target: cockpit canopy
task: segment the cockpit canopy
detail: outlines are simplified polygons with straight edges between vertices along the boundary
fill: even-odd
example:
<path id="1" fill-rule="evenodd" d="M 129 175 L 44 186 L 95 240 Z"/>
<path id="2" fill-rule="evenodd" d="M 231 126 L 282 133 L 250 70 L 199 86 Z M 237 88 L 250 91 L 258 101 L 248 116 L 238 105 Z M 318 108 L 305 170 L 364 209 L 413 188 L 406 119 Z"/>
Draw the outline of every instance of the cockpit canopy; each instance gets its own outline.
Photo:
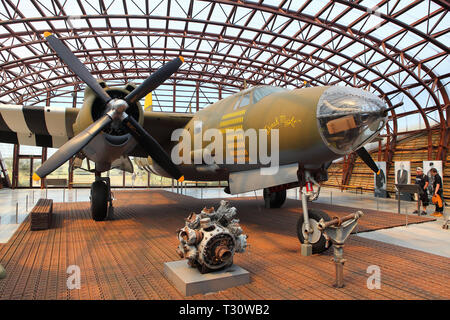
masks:
<path id="1" fill-rule="evenodd" d="M 253 103 L 256 103 L 263 98 L 273 93 L 284 91 L 288 90 L 280 87 L 268 86 L 258 86 L 254 88 L 253 89 Z"/>

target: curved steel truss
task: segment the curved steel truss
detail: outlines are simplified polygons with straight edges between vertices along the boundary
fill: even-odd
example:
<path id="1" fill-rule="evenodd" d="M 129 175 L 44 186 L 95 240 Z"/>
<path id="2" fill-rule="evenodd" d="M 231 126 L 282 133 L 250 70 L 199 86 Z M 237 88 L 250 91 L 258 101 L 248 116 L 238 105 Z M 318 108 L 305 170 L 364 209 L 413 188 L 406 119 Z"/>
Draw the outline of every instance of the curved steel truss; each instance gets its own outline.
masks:
<path id="1" fill-rule="evenodd" d="M 449 1 L 374 0 L 370 1 L 280 0 L 217 0 L 213 1 L 191 0 L 130 1 L 110 0 L 0 0 L 0 101 L 35 105 L 49 102 L 77 106 L 83 95 L 75 93 L 84 86 L 58 59 L 45 43 L 42 32 L 51 31 L 64 41 L 97 77 L 112 85 L 140 81 L 164 62 L 180 54 L 187 60 L 176 76 L 154 93 L 154 106 L 162 110 L 184 112 L 200 108 L 248 85 L 269 84 L 291 88 L 304 86 L 304 81 L 314 85 L 348 85 L 367 89 L 383 97 L 390 106 L 403 102 L 403 106 L 393 111 L 385 130 L 389 147 L 394 147 L 397 135 L 410 130 L 428 130 L 431 145 L 431 129 L 437 126 L 441 129 L 438 158 L 444 157 L 448 145 L 449 103 L 448 92 L 449 74 Z"/>

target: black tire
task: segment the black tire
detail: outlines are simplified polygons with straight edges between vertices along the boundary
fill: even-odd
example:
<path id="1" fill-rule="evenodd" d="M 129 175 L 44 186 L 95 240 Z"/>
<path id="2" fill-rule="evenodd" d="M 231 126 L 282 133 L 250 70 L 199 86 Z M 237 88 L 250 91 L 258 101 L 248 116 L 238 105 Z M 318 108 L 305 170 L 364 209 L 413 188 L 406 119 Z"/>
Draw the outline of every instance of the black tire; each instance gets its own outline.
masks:
<path id="1" fill-rule="evenodd" d="M 102 181 L 94 181 L 91 186 L 91 211 L 92 219 L 96 221 L 103 221 L 106 219 L 108 210 L 108 188 L 106 184 Z"/>
<path id="2" fill-rule="evenodd" d="M 284 203 L 286 199 L 286 190 L 284 190 L 277 192 L 270 192 L 267 188 L 263 190 L 264 200 L 268 200 L 269 202 L 269 208 L 280 208 Z"/>
<path id="3" fill-rule="evenodd" d="M 318 236 L 313 236 L 313 240 L 310 244 L 312 245 L 312 253 L 314 254 L 323 252 L 327 250 L 326 245 L 326 240 L 323 234 L 317 229 L 315 229 L 315 232 L 320 232 L 320 238 L 314 242 L 314 237 L 316 240 Z M 309 219 L 314 219 L 317 223 L 323 218 L 325 222 L 331 220 L 329 216 L 324 212 L 320 210 L 314 209 L 308 209 Z M 302 230 L 303 225 L 304 221 L 304 217 L 302 213 L 297 223 L 297 235 L 300 242 L 302 245 L 304 242 L 304 238 Z"/>

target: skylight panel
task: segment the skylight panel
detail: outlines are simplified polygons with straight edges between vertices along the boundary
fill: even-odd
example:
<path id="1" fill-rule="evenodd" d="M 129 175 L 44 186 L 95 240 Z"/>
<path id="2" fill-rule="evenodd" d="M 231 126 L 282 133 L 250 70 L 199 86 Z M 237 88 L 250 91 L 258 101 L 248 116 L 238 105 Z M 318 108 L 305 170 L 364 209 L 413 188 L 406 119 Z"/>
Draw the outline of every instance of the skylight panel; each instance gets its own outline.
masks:
<path id="1" fill-rule="evenodd" d="M 264 0 L 263 3 L 265 5 L 276 7 L 278 7 L 280 3 L 280 1 L 278 0 Z"/>
<path id="2" fill-rule="evenodd" d="M 171 20 L 169 20 L 169 28 L 175 30 L 184 30 L 186 23 L 185 21 Z"/>
<path id="3" fill-rule="evenodd" d="M 143 36 L 133 36 L 134 39 L 133 40 L 134 46 L 140 48 L 144 48 L 148 47 L 148 41 L 147 37 Z M 120 47 L 125 46 L 126 48 L 125 42 L 122 46 L 122 41 L 120 45 Z M 125 40 L 128 40 L 129 43 L 129 37 L 125 37 L 124 41 Z M 130 45 L 131 47 L 131 42 Z"/>
<path id="4" fill-rule="evenodd" d="M 93 18 L 95 19 L 90 19 L 90 22 L 93 28 L 107 28 L 107 26 L 106 22 L 104 18 Z"/>
<path id="5" fill-rule="evenodd" d="M 311 69 L 307 74 L 308 76 L 312 78 L 316 78 L 319 75 L 323 73 L 323 71 L 318 68 L 315 67 Z"/>
<path id="6" fill-rule="evenodd" d="M 87 29 L 90 27 L 89 26 L 86 19 L 80 18 L 80 16 L 76 15 L 70 15 L 66 21 L 68 29 L 72 31 L 74 30 L 83 29 Z"/>
<path id="7" fill-rule="evenodd" d="M 43 21 L 34 21 L 30 23 L 36 30 L 47 31 L 45 30 L 50 30 L 49 24 L 47 22 Z"/>
<path id="8" fill-rule="evenodd" d="M 102 11 L 101 10 L 99 6 L 99 2 L 94 2 L 90 0 L 80 0 L 81 5 L 83 6 L 84 10 L 87 15 L 96 15 L 101 14 Z"/>
<path id="9" fill-rule="evenodd" d="M 314 16 L 330 1 L 324 0 L 314 0 L 316 1 L 313 1 L 301 12 L 305 14 L 314 15 Z"/>
<path id="10" fill-rule="evenodd" d="M 192 18 L 196 20 L 206 20 L 208 16 L 211 9 L 211 3 L 198 1 L 194 1 L 193 6 Z"/>
<path id="11" fill-rule="evenodd" d="M 307 45 L 301 49 L 301 52 L 304 53 L 311 54 L 315 49 L 316 51 L 316 48 L 312 46 L 308 45 Z"/>
<path id="12" fill-rule="evenodd" d="M 20 1 L 22 2 L 18 2 L 17 5 L 20 11 L 24 16 L 29 18 L 32 17 L 40 17 L 42 16 L 39 12 L 35 7 L 36 6 L 32 5 L 27 1 Z"/>
<path id="13" fill-rule="evenodd" d="M 307 1 L 308 0 L 289 0 L 281 7 L 285 10 L 294 11 L 298 11 Z"/>
<path id="14" fill-rule="evenodd" d="M 293 36 L 299 32 L 300 28 L 298 24 L 294 21 L 292 21 L 286 28 L 283 32 L 283 34 Z"/>
<path id="15" fill-rule="evenodd" d="M 323 32 L 319 33 L 317 37 L 312 40 L 313 43 L 315 44 L 322 45 L 331 40 L 332 36 L 329 31 L 324 30 Z M 331 45 L 331 42 L 330 43 Z"/>
<path id="16" fill-rule="evenodd" d="M 277 46 L 284 46 L 284 44 L 289 40 L 284 38 L 279 37 L 275 37 L 274 41 L 271 43 Z"/>
<path id="17" fill-rule="evenodd" d="M 193 22 L 189 22 L 188 26 L 188 30 L 190 31 L 194 31 L 201 32 L 203 30 L 204 26 L 204 24 L 202 23 Z"/>
<path id="18" fill-rule="evenodd" d="M 334 4 L 321 15 L 319 17 L 328 21 L 333 21 L 334 19 L 348 8 L 348 6 L 346 5 L 335 2 Z"/>
<path id="19" fill-rule="evenodd" d="M 252 11 L 251 9 L 244 8 L 240 8 L 238 7 L 235 12 L 234 16 L 233 17 L 232 23 L 238 25 L 244 25 L 248 18 L 249 18 Z"/>
<path id="20" fill-rule="evenodd" d="M 390 22 L 384 23 L 386 24 L 381 25 L 373 31 L 372 30 L 371 36 L 373 36 L 379 39 L 383 39 L 387 37 L 388 36 L 392 35 L 401 30 L 402 30 L 402 28 L 395 24 Z"/>
<path id="21" fill-rule="evenodd" d="M 126 6 L 128 14 L 129 15 L 141 15 L 145 14 L 145 5 L 140 1 L 126 1 Z M 120 8 L 123 3 L 121 2 L 118 3 L 114 0 L 113 3 L 115 2 L 117 3 L 114 7 L 114 3 L 108 10 L 109 15 L 110 14 L 114 14 L 116 12 L 122 12 L 125 10 Z"/>
<path id="22" fill-rule="evenodd" d="M 221 30 L 222 32 L 223 27 L 218 25 L 212 24 L 207 24 L 206 27 L 207 27 L 206 30 L 207 33 L 216 34 L 220 34 Z"/>
<path id="23" fill-rule="evenodd" d="M 256 37 L 257 33 L 253 31 L 245 30 L 242 33 L 241 38 L 252 40 Z"/>
<path id="24" fill-rule="evenodd" d="M 396 17 L 399 20 L 409 25 L 419 20 L 428 14 L 428 6 L 430 1 L 424 1 L 416 5 L 400 15 Z"/>
<path id="25" fill-rule="evenodd" d="M 181 38 L 173 37 L 168 37 L 167 40 L 167 44 L 168 48 L 179 49 L 180 49 L 181 42 Z"/>
<path id="26" fill-rule="evenodd" d="M 232 8 L 233 7 L 229 5 L 217 4 L 214 9 L 210 19 L 211 21 L 226 22 L 229 18 L 231 22 L 231 15 L 230 15 Z"/>
<path id="27" fill-rule="evenodd" d="M 329 61 L 335 64 L 338 64 L 339 65 L 346 61 L 347 60 L 337 55 L 333 55 L 329 58 L 328 59 Z"/>
<path id="28" fill-rule="evenodd" d="M 225 34 L 228 36 L 234 37 L 238 36 L 238 35 L 240 31 L 240 29 L 232 27 L 227 27 L 226 30 Z"/>
<path id="29" fill-rule="evenodd" d="M 360 16 L 366 12 L 356 9 L 352 9 L 344 15 L 338 22 L 340 25 L 349 26 L 349 28 L 351 24 L 359 18 L 362 17 Z M 353 25 L 352 28 L 354 28 Z"/>
<path id="30" fill-rule="evenodd" d="M 342 50 L 341 49 L 341 53 L 349 57 L 352 57 L 357 54 L 364 50 L 364 46 L 360 43 L 355 41 L 353 43 L 346 48 Z"/>
<path id="31" fill-rule="evenodd" d="M 130 20 L 129 18 L 130 23 L 130 27 L 133 28 L 146 29 L 147 27 L 147 23 L 146 19 L 131 18 Z"/>

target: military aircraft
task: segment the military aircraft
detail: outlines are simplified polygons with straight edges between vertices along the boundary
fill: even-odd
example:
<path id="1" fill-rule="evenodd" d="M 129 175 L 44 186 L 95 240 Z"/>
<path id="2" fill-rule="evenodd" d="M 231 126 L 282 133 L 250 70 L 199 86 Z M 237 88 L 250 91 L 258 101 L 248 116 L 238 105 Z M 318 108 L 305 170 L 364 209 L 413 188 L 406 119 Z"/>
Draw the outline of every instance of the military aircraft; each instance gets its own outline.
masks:
<path id="1" fill-rule="evenodd" d="M 91 187 L 91 210 L 93 219 L 99 221 L 105 219 L 112 204 L 109 179 L 101 175 L 113 167 L 132 172 L 133 167 L 128 156 L 135 157 L 137 166 L 160 175 L 173 178 L 181 182 L 185 179 L 197 181 L 230 181 L 226 191 L 233 194 L 263 189 L 266 207 L 279 209 L 285 201 L 287 189 L 300 186 L 302 193 L 303 214 L 298 220 L 297 231 L 300 242 L 312 244 L 313 253 L 325 250 L 325 238 L 317 227 L 320 219 L 329 220 L 328 216 L 323 212 L 307 208 L 307 201 L 317 199 L 320 189 L 320 183 L 328 179 L 327 170 L 333 160 L 355 151 L 373 171 L 377 172 L 378 168 L 364 147 L 376 137 L 385 124 L 388 110 L 380 98 L 364 90 L 341 86 L 313 87 L 290 90 L 269 86 L 257 86 L 242 91 L 217 102 L 194 114 L 184 114 L 144 111 L 139 100 L 155 89 L 179 69 L 184 60 L 181 56 L 165 64 L 138 86 L 127 84 L 123 88 L 107 86 L 104 82 L 96 80 L 72 52 L 55 36 L 47 32 L 43 34 L 50 46 L 64 63 L 87 85 L 82 108 L 35 107 L 0 105 L 0 142 L 60 148 L 35 171 L 34 180 L 44 178 L 70 159 L 76 164 L 85 157 L 95 163 L 95 179 Z M 227 129 L 264 129 L 269 133 L 276 129 L 279 136 L 279 161 L 276 174 L 262 175 L 260 169 L 269 166 L 258 161 L 248 162 L 249 138 L 244 134 L 239 135 L 231 141 L 234 163 L 202 163 L 194 162 L 175 164 L 168 153 L 179 143 L 171 139 L 173 130 L 185 129 L 192 138 L 193 150 L 188 156 L 194 158 L 208 148 L 208 140 L 195 145 L 196 137 L 202 130 L 217 128 L 225 137 Z M 230 141 L 226 141 L 223 147 L 225 153 L 229 151 Z"/>

